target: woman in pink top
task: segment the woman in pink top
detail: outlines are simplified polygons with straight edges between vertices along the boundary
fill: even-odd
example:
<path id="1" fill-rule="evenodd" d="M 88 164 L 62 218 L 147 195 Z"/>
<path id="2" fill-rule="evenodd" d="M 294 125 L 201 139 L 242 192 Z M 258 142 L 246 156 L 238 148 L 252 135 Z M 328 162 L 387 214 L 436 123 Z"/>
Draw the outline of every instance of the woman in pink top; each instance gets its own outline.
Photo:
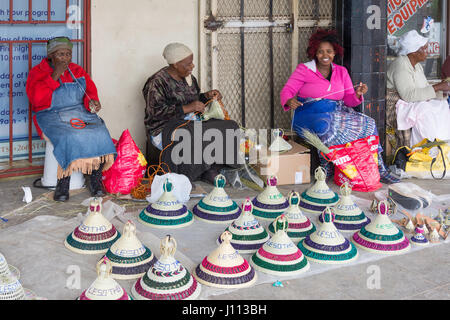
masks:
<path id="1" fill-rule="evenodd" d="M 293 129 L 301 136 L 301 129 L 305 128 L 317 134 L 323 143 L 328 146 L 343 144 L 372 135 L 378 135 L 376 124 L 373 119 L 361 113 L 355 111 L 351 108 L 360 105 L 363 101 L 363 96 L 368 90 L 367 85 L 361 83 L 354 86 L 346 68 L 333 63 L 335 56 L 343 56 L 343 49 L 340 45 L 335 31 L 319 30 L 309 39 L 308 56 L 312 61 L 298 65 L 280 93 L 281 103 L 285 111 L 294 110 Z M 379 146 L 379 165 L 381 181 L 385 183 L 392 183 L 399 182 L 398 178 L 393 177 L 383 162 L 381 154 L 383 150 Z M 324 158 L 320 156 L 321 164 L 327 169 L 328 177 L 333 176 L 332 164 L 327 162 Z M 316 98 L 323 98 L 319 101 L 312 101 Z"/>

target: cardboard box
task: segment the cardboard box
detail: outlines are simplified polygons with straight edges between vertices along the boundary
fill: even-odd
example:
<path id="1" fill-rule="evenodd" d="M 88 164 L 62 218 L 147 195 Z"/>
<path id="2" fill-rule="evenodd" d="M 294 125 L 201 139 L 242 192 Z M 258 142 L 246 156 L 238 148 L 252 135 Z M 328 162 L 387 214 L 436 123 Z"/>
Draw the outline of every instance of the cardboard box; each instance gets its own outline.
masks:
<path id="1" fill-rule="evenodd" d="M 256 170 L 264 179 L 271 175 L 275 175 L 278 180 L 278 185 L 307 184 L 311 182 L 310 170 L 311 160 L 310 151 L 309 149 L 290 140 L 288 143 L 292 146 L 292 149 L 286 152 L 278 153 L 270 153 L 267 149 L 266 153 L 260 153 L 258 157 L 258 163 L 256 167 Z"/>

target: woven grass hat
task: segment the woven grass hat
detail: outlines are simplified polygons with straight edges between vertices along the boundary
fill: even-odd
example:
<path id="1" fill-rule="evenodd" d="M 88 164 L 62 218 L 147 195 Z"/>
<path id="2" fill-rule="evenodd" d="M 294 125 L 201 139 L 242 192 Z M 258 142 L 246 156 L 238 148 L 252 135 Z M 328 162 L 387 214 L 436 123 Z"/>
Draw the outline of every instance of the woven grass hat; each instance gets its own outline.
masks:
<path id="1" fill-rule="evenodd" d="M 284 131 L 281 129 L 274 129 L 272 135 L 272 143 L 269 147 L 270 152 L 280 152 L 287 151 L 292 149 L 292 147 L 287 141 L 283 139 Z"/>
<path id="2" fill-rule="evenodd" d="M 429 244 L 429 242 L 425 235 L 424 225 L 417 225 L 415 231 L 415 235 L 410 239 L 413 244 L 420 246 L 424 246 Z"/>
<path id="3" fill-rule="evenodd" d="M 0 300 L 26 300 L 25 290 L 19 280 L 19 279 L 11 275 L 2 274 L 0 277 Z"/>
<path id="4" fill-rule="evenodd" d="M 248 287 L 255 283 L 257 279 L 255 271 L 230 243 L 232 236 L 231 232 L 225 231 L 221 236 L 221 243 L 219 247 L 203 259 L 202 263 L 197 266 L 193 273 L 193 275 L 199 282 L 208 286 L 222 288 L 239 288 Z"/>
<path id="5" fill-rule="evenodd" d="M 334 214 L 334 224 L 339 231 L 344 232 L 352 232 L 359 231 L 363 226 L 367 225 L 371 221 L 352 199 L 351 194 L 352 191 L 350 187 L 347 182 L 340 187 L 341 196 L 339 202 L 331 209 Z M 323 217 L 322 214 L 319 218 L 320 222 L 323 222 Z"/>
<path id="6" fill-rule="evenodd" d="M 201 286 L 196 280 L 180 262 L 174 258 L 176 250 L 177 244 L 174 238 L 168 235 L 161 242 L 161 256 L 153 266 L 148 271 L 143 277 L 136 281 L 131 290 L 132 297 L 137 300 L 192 300 L 197 298 L 201 291 Z"/>
<path id="7" fill-rule="evenodd" d="M 241 215 L 224 231 L 228 231 L 232 234 L 232 238 L 230 241 L 231 245 L 241 254 L 248 254 L 256 252 L 269 238 L 269 235 L 266 230 L 262 227 L 257 219 L 252 215 L 253 205 L 248 197 L 243 205 L 243 209 Z M 221 244 L 221 235 L 218 239 L 218 244 Z"/>
<path id="8" fill-rule="evenodd" d="M 238 218 L 241 214 L 241 210 L 237 203 L 230 199 L 224 189 L 226 182 L 226 178 L 221 174 L 216 177 L 214 183 L 214 189 L 205 197 L 196 204 L 193 208 L 193 213 L 197 219 L 212 223 L 228 223 Z"/>
<path id="9" fill-rule="evenodd" d="M 303 214 L 299 207 L 300 197 L 299 192 L 292 191 L 288 197 L 289 207 L 284 213 L 289 223 L 288 225 L 287 234 L 292 241 L 297 242 L 303 239 L 308 235 L 314 232 L 316 228 L 312 222 Z M 271 235 L 275 235 L 275 228 L 277 221 L 276 219 L 274 222 L 270 224 L 268 228 Z"/>
<path id="10" fill-rule="evenodd" d="M 77 300 L 131 300 L 127 293 L 111 276 L 112 272 L 112 266 L 107 258 L 102 258 L 97 264 L 97 277 L 95 281 L 91 284 L 89 288 L 84 291 L 83 292 Z"/>
<path id="11" fill-rule="evenodd" d="M 120 233 L 116 229 L 101 213 L 101 201 L 95 198 L 91 202 L 89 208 L 89 213 L 81 225 L 78 226 L 66 239 L 64 244 L 71 251 L 82 254 L 102 254 L 106 253 L 111 245 L 120 237 Z"/>
<path id="12" fill-rule="evenodd" d="M 315 171 L 315 177 L 316 181 L 314 185 L 304 192 L 302 193 L 301 197 L 300 206 L 303 211 L 311 213 L 320 214 L 329 206 L 335 206 L 339 200 L 339 196 L 334 192 L 330 189 L 326 183 L 326 175 L 325 171 L 322 167 L 318 167 Z"/>
<path id="13" fill-rule="evenodd" d="M 161 228 L 172 229 L 185 227 L 193 223 L 193 214 L 188 210 L 186 206 L 179 202 L 173 194 L 173 186 L 169 179 L 166 179 L 163 188 L 164 191 L 160 198 L 154 203 L 150 205 L 140 213 L 138 221 L 146 225 L 156 228 Z"/>
<path id="14" fill-rule="evenodd" d="M 287 235 L 288 221 L 285 215 L 281 215 L 276 220 L 275 231 L 275 235 L 269 240 L 252 256 L 251 261 L 256 270 L 269 274 L 281 276 L 290 276 L 300 274 L 309 270 L 310 266 L 302 253 Z"/>
<path id="15" fill-rule="evenodd" d="M 105 255 L 112 265 L 112 277 L 116 279 L 135 279 L 144 275 L 155 262 L 156 258 L 149 248 L 143 245 L 137 237 L 136 234 L 136 227 L 132 221 L 128 221 L 124 226 L 122 236 L 115 242 L 112 245 Z"/>
<path id="16" fill-rule="evenodd" d="M 274 176 L 270 176 L 266 182 L 266 188 L 256 197 L 252 200 L 253 206 L 253 214 L 258 217 L 262 219 L 271 221 L 276 218 L 283 213 L 288 208 L 289 204 L 287 200 L 277 188 L 277 178 Z"/>
<path id="17" fill-rule="evenodd" d="M 333 223 L 333 215 L 329 207 L 324 210 L 322 214 L 323 222 L 314 233 L 308 236 L 297 245 L 303 253 L 304 253 L 308 260 L 324 264 L 341 264 L 348 263 L 357 259 L 358 255 L 358 251 L 354 245 L 340 233 Z"/>
<path id="18" fill-rule="evenodd" d="M 13 276 L 18 279 L 20 278 L 20 272 L 17 268 L 13 266 L 8 264 L 3 254 L 1 252 L 0 255 L 0 276 Z"/>
<path id="19" fill-rule="evenodd" d="M 388 204 L 385 200 L 378 203 L 378 214 L 372 222 L 365 226 L 358 232 L 354 233 L 352 240 L 354 244 L 358 247 L 372 252 L 386 254 L 399 254 L 408 251 L 411 247 L 408 238 L 393 224 L 388 215 Z"/>

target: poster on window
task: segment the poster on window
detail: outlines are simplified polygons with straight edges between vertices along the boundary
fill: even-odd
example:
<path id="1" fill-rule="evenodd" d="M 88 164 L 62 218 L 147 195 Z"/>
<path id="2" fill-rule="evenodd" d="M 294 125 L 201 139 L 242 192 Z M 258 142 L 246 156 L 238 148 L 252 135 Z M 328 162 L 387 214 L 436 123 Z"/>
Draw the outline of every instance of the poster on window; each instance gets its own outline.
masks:
<path id="1" fill-rule="evenodd" d="M 440 78 L 440 66 L 442 63 L 442 57 L 443 53 L 441 49 L 445 47 L 445 38 L 442 33 L 445 23 L 443 23 L 443 5 L 444 0 L 387 0 L 387 10 L 388 18 L 387 22 L 388 46 L 388 63 L 398 55 L 399 46 L 398 40 L 402 35 L 411 30 L 417 30 L 423 36 L 429 39 L 427 50 L 428 56 L 427 60 L 423 64 L 425 73 L 428 79 L 436 79 Z"/>
<path id="2" fill-rule="evenodd" d="M 29 70 L 29 58 L 33 67 L 40 63 L 46 56 L 46 40 L 56 36 L 66 36 L 72 39 L 82 39 L 82 29 L 66 23 L 56 24 L 33 24 L 22 23 L 18 24 L 0 24 L 0 162 L 9 160 L 10 148 L 9 140 L 10 136 L 10 128 L 12 124 L 13 140 L 13 160 L 27 159 L 29 150 L 29 104 L 25 88 Z M 47 20 L 48 11 L 47 6 L 48 0 L 33 0 L 31 12 L 28 8 L 29 0 L 13 0 L 12 17 L 14 21 L 28 21 L 30 13 L 33 20 Z M 79 22 L 81 16 L 79 3 L 84 1 L 72 1 L 66 9 L 66 1 L 51 1 L 50 20 L 55 21 L 66 21 L 66 11 L 69 18 L 75 13 Z M 45 150 L 45 142 L 39 138 L 33 123 L 32 125 L 32 151 L 33 157 L 43 157 Z M 11 15 L 9 1 L 0 1 L 0 21 L 9 20 Z M 74 44 L 72 61 L 82 65 L 83 53 L 83 46 L 79 43 Z M 10 117 L 10 90 L 12 94 L 12 123 Z M 38 40 L 43 42 L 28 44 L 21 41 L 33 41 Z M 12 41 L 12 55 L 10 55 L 10 47 L 11 43 L 6 41 Z M 12 59 L 12 73 L 9 67 Z"/>

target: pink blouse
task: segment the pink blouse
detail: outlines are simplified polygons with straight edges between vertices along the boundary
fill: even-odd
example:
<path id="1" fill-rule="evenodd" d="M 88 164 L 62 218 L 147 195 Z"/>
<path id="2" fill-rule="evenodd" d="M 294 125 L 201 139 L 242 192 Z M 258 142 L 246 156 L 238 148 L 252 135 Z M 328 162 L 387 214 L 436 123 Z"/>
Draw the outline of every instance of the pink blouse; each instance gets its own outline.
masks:
<path id="1" fill-rule="evenodd" d="M 280 94 L 281 104 L 286 112 L 291 109 L 285 106 L 288 100 L 297 96 L 303 98 L 324 98 L 332 100 L 343 100 L 345 105 L 349 107 L 354 107 L 360 105 L 363 101 L 363 96 L 358 100 L 355 91 L 354 86 L 346 68 L 332 63 L 332 72 L 331 81 L 328 81 L 317 69 L 315 59 L 310 62 L 298 65 L 296 69 L 292 74 L 282 90 Z"/>

